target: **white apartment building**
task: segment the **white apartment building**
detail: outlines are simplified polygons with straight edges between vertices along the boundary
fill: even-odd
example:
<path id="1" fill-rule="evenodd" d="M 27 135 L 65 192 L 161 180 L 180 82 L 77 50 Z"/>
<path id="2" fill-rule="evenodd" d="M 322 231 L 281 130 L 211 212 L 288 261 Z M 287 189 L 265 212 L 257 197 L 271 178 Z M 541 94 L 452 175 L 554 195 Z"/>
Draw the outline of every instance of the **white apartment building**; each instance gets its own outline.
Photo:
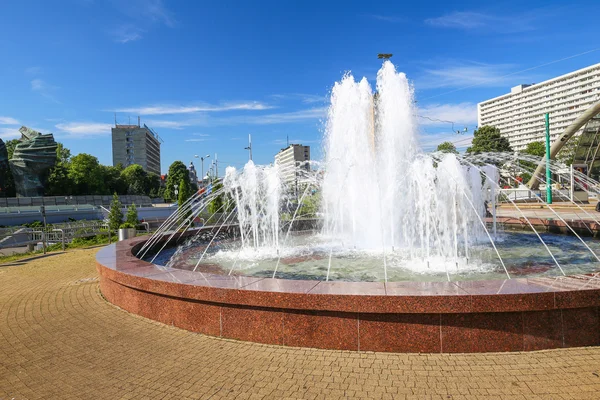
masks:
<path id="1" fill-rule="evenodd" d="M 294 182 L 296 179 L 298 167 L 299 168 L 309 169 L 311 167 L 304 161 L 310 161 L 310 146 L 304 146 L 300 144 L 290 144 L 289 146 L 279 151 L 275 156 L 275 162 L 279 167 L 282 182 L 288 184 Z"/>
<path id="2" fill-rule="evenodd" d="M 545 140 L 545 130 L 544 113 L 550 113 L 550 133 L 552 142 L 580 115 L 589 107 L 600 99 L 600 63 L 536 84 L 520 85 L 512 88 L 510 93 L 482 102 L 478 104 L 478 126 L 490 125 L 499 128 L 502 135 L 508 137 L 511 147 L 515 150 L 523 150 L 529 142 Z"/>

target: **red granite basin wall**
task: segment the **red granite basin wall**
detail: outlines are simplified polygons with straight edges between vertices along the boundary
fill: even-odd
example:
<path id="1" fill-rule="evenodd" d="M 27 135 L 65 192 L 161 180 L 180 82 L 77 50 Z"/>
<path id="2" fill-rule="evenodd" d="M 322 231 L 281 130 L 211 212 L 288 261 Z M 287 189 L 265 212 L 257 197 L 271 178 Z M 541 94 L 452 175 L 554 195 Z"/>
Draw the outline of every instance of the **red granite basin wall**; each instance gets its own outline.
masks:
<path id="1" fill-rule="evenodd" d="M 105 247 L 97 255 L 101 291 L 108 301 L 130 312 L 167 324 L 208 335 L 269 344 L 347 350 L 403 352 L 485 352 L 534 350 L 566 347 L 600 345 L 600 274 L 550 278 L 449 282 L 338 282 L 296 281 L 277 279 L 203 274 L 157 266 L 138 259 L 132 253 L 132 249 L 143 241 L 138 238 Z"/>

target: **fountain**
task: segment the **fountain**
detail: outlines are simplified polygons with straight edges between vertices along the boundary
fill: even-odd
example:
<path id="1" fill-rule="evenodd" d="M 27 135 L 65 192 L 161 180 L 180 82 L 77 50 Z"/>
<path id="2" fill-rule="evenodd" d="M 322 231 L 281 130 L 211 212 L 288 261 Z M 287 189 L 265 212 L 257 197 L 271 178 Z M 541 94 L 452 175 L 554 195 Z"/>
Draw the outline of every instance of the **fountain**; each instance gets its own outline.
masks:
<path id="1" fill-rule="evenodd" d="M 102 292 L 113 302 L 130 311 L 191 330 L 219 336 L 270 343 L 342 349 L 397 351 L 494 351 L 525 350 L 600 343 L 598 313 L 600 286 L 600 244 L 595 239 L 600 222 L 586 207 L 568 199 L 569 215 L 566 219 L 557 207 L 546 205 L 540 196 L 524 187 L 530 201 L 502 190 L 501 185 L 517 183 L 519 174 L 532 174 L 540 159 L 514 154 L 481 154 L 469 156 L 423 152 L 418 148 L 412 87 L 403 73 L 398 73 L 392 63 L 386 60 L 377 75 L 376 96 L 365 78 L 357 82 L 349 73 L 333 86 L 324 139 L 325 160 L 297 170 L 296 183 L 285 183 L 279 165 L 259 166 L 250 161 L 241 171 L 229 166 L 223 179 L 213 183 L 212 190 L 193 196 L 149 238 L 120 243 L 99 253 Z M 580 186 L 592 191 L 600 185 L 584 176 L 576 176 Z M 544 217 L 537 209 L 530 207 L 531 201 L 544 205 Z M 208 221 L 204 227 L 192 226 L 198 216 Z M 589 318 L 590 324 L 576 324 L 576 318 Z M 557 174 L 564 166 L 553 162 L 552 168 Z M 269 326 L 274 332 L 264 332 L 263 325 Z M 578 329 L 578 335 L 565 332 Z"/>

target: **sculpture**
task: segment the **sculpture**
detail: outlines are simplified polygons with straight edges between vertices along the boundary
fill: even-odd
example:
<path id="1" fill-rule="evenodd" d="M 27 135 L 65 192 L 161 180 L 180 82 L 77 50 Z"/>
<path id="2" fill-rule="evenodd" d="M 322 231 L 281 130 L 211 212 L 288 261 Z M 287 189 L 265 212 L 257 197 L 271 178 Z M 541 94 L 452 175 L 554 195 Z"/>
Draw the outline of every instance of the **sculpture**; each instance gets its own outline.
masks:
<path id="1" fill-rule="evenodd" d="M 56 153 L 57 145 L 52 134 L 43 134 L 23 126 L 19 130 L 22 135 L 21 141 L 16 145 L 12 159 L 9 161 L 15 183 L 17 197 L 32 197 L 43 196 L 44 192 L 44 182 L 47 176 L 48 170 L 55 165 L 57 156 Z"/>

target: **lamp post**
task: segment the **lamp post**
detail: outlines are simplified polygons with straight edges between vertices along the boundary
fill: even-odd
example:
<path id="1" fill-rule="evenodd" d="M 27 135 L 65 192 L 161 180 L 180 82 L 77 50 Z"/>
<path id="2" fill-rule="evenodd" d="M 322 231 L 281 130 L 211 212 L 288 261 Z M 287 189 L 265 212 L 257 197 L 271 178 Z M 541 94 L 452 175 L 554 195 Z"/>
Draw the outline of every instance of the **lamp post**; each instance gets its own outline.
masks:
<path id="1" fill-rule="evenodd" d="M 552 204 L 553 200 L 552 199 L 551 174 L 550 165 L 550 153 L 551 149 L 550 144 L 550 130 L 549 113 L 545 113 L 545 128 L 546 136 L 545 134 L 546 144 L 546 196 L 546 200 L 547 204 Z"/>
<path id="2" fill-rule="evenodd" d="M 206 155 L 202 157 L 200 157 L 197 155 L 195 155 L 195 158 L 200 158 L 201 160 L 202 184 L 203 188 L 204 186 L 204 166 L 203 164 L 204 160 L 210 158 L 210 155 Z"/>
<path id="3" fill-rule="evenodd" d="M 46 213 L 45 206 L 43 205 L 41 206 L 40 207 L 40 212 L 42 216 L 43 220 L 42 242 L 43 250 L 43 254 L 46 254 L 47 240 L 46 236 L 47 232 Z"/>
<path id="4" fill-rule="evenodd" d="M 252 149 L 251 134 L 249 134 L 249 143 L 248 147 L 245 147 L 245 150 L 249 150 L 249 160 L 252 161 Z"/>

